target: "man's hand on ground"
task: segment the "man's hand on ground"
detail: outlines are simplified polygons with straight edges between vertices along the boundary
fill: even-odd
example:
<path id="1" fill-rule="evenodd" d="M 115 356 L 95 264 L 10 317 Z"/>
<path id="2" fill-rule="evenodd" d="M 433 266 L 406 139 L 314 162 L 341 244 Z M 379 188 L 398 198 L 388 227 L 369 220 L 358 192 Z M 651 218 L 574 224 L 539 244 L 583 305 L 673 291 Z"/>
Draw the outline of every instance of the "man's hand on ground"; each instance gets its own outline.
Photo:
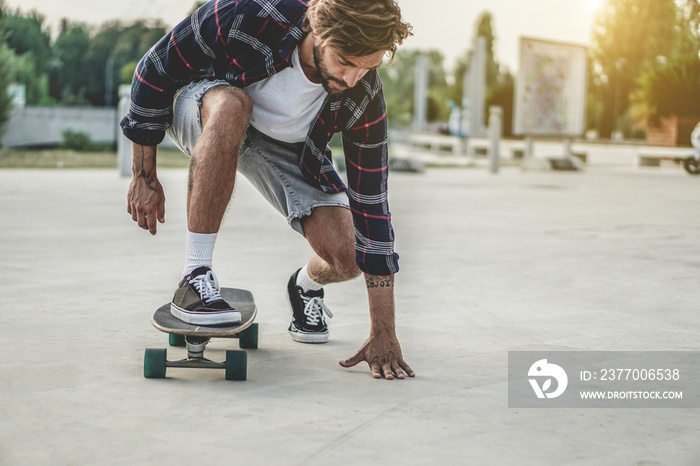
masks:
<path id="1" fill-rule="evenodd" d="M 411 369 L 408 364 L 404 361 L 398 339 L 393 336 L 371 336 L 354 356 L 344 361 L 340 361 L 339 364 L 346 368 L 354 366 L 362 361 L 366 361 L 370 367 L 372 377 L 379 379 L 383 377 L 392 381 L 395 377 L 399 379 L 404 379 L 406 374 L 410 377 L 415 377 L 415 373 Z"/>

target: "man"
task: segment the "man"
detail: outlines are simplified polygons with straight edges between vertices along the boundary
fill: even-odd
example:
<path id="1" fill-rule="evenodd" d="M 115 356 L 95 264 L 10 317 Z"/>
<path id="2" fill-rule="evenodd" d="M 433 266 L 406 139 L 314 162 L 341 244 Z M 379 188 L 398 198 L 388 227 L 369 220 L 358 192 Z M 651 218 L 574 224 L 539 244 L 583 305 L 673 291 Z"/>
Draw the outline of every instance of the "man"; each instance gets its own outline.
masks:
<path id="1" fill-rule="evenodd" d="M 236 323 L 241 315 L 220 297 L 218 281 L 211 268 L 215 239 L 233 190 L 237 170 L 243 174 L 289 222 L 293 229 L 305 236 L 314 252 L 307 265 L 291 275 L 287 288 L 293 315 L 288 332 L 298 342 L 323 343 L 329 339 L 324 315 L 333 316 L 324 302 L 324 285 L 352 279 L 365 272 L 372 325 L 369 338 L 354 356 L 339 363 L 346 368 L 366 360 L 374 378 L 402 378 L 415 375 L 404 361 L 394 327 L 394 275 L 398 270 L 398 255 L 393 251 L 394 237 L 387 201 L 387 130 L 385 105 L 376 68 L 410 35 L 410 26 L 402 20 L 395 0 L 212 0 L 177 26 L 147 53 L 138 65 L 133 81 L 130 111 L 121 124 L 124 133 L 133 143 L 133 176 L 128 195 L 128 211 L 139 226 L 156 235 L 157 222 L 164 222 L 165 196 L 156 175 L 156 147 L 167 133 L 190 158 L 187 205 L 187 255 L 182 279 L 171 304 L 171 313 L 184 321 L 202 325 Z M 342 132 L 348 179 L 347 189 L 333 168 L 327 146 L 334 132 Z"/>

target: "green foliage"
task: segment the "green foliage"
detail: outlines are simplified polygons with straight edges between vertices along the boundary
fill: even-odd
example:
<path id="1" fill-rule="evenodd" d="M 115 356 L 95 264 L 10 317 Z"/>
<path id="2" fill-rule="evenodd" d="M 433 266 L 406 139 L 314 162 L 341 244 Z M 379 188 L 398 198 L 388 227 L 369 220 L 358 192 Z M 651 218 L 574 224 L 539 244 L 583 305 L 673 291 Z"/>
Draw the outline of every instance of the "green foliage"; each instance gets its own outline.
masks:
<path id="1" fill-rule="evenodd" d="M 606 0 L 594 28 L 590 53 L 593 65 L 589 91 L 597 102 L 595 112 L 589 112 L 589 127 L 594 127 L 606 136 L 625 119 L 631 103 L 629 97 L 639 85 L 637 79 L 645 70 L 658 65 L 659 56 L 669 61 L 687 55 L 697 55 L 700 50 L 698 23 L 700 19 L 700 8 L 697 0 Z"/>
<path id="2" fill-rule="evenodd" d="M 53 44 L 43 16 L 35 12 L 24 14 L 17 10 L 7 14 L 2 18 L 0 27 L 4 27 L 6 40 L 0 44 L 8 49 L 2 52 L 4 67 L 11 81 L 27 86 L 27 104 L 44 105 L 60 102 L 65 105 L 96 105 L 113 104 L 117 102 L 118 85 L 122 81 L 122 71 L 128 67 L 133 71 L 136 62 L 166 33 L 164 25 L 158 22 L 149 25 L 142 21 L 127 25 L 114 21 L 108 22 L 96 28 L 63 19 L 58 36 Z M 132 81 L 130 76 L 126 82 Z"/>
<path id="3" fill-rule="evenodd" d="M 487 109 L 491 106 L 499 106 L 503 108 L 503 136 L 508 137 L 513 136 L 514 95 L 515 88 L 514 81 L 509 74 L 510 79 L 503 79 L 490 88 L 487 95 L 486 102 Z M 486 118 L 488 118 L 488 112 L 485 112 Z"/>
<path id="4" fill-rule="evenodd" d="M 25 17 L 18 10 L 5 16 L 3 22 L 7 44 L 17 55 L 28 55 L 35 63 L 36 72 L 40 73 L 45 73 L 51 57 L 51 39 L 48 27 L 44 24 L 45 18 L 36 12 L 31 12 Z"/>
<path id="5" fill-rule="evenodd" d="M 5 124 L 9 118 L 9 114 L 11 107 L 11 102 L 7 92 L 7 88 L 11 82 L 10 55 L 13 53 L 5 43 L 0 43 L 0 135 L 3 133 Z M 3 0 L 0 0 L 0 37 L 5 35 L 4 29 L 5 9 Z"/>
<path id="6" fill-rule="evenodd" d="M 86 152 L 91 150 L 93 146 L 92 141 L 89 135 L 79 131 L 67 130 L 62 133 L 62 142 L 61 147 L 81 152 Z"/>
<path id="7" fill-rule="evenodd" d="M 90 34 L 86 26 L 79 24 L 74 24 L 63 19 L 60 32 L 53 47 L 53 57 L 56 62 L 52 73 L 53 77 L 52 82 L 55 87 L 51 90 L 53 95 L 60 98 L 62 102 L 68 101 L 70 105 L 85 103 L 85 88 L 84 79 L 87 73 L 86 57 L 90 44 Z"/>
<path id="8" fill-rule="evenodd" d="M 659 117 L 674 115 L 683 116 L 700 116 L 700 59 L 696 56 L 676 59 L 660 66 L 651 67 L 641 74 L 637 81 L 639 88 L 632 96 L 633 107 L 635 116 L 642 121 L 649 119 L 658 123 Z"/>
<path id="9" fill-rule="evenodd" d="M 449 110 L 447 106 L 448 94 L 448 88 L 443 63 L 444 58 L 439 51 L 430 51 L 426 52 L 415 50 L 406 51 L 400 49 L 397 53 L 393 62 L 389 67 L 379 69 L 388 110 L 389 120 L 392 125 L 407 125 L 411 123 L 414 101 L 415 66 L 418 56 L 423 55 L 427 56 L 430 62 L 428 102 L 428 121 L 445 120 L 449 114 Z"/>
<path id="10" fill-rule="evenodd" d="M 47 72 L 51 54 L 50 36 L 47 28 L 44 24 L 44 17 L 33 11 L 29 16 L 23 16 L 17 11 L 5 16 L 2 21 L 5 32 L 7 50 L 3 52 L 6 60 L 11 82 L 25 85 L 27 90 L 27 104 L 46 104 L 50 103 Z"/>
<path id="11" fill-rule="evenodd" d="M 131 84 L 139 61 L 132 61 L 127 63 L 121 67 L 119 77 L 119 84 Z"/>

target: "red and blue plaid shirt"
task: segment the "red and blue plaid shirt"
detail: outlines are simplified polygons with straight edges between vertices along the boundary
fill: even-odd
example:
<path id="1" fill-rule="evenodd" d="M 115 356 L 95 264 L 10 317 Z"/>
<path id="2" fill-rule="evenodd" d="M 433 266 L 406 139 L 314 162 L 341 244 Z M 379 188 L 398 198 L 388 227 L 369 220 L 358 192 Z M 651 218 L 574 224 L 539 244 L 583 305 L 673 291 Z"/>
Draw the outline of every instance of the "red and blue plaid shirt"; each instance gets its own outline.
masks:
<path id="1" fill-rule="evenodd" d="M 291 65 L 291 54 L 304 37 L 302 26 L 307 8 L 307 0 L 212 0 L 178 25 L 149 51 L 139 63 L 133 81 L 129 114 L 120 123 L 126 137 L 141 145 L 157 145 L 162 141 L 171 119 L 173 98 L 177 89 L 190 82 L 203 79 L 224 79 L 233 86 L 241 88 L 269 77 Z M 326 193 L 347 192 L 355 226 L 357 266 L 364 272 L 380 275 L 389 275 L 398 272 L 398 255 L 394 251 L 394 236 L 388 204 L 388 185 L 387 114 L 378 73 L 372 70 L 354 87 L 334 96 L 329 95 L 309 129 L 299 163 L 300 169 L 307 179 Z M 332 165 L 328 143 L 336 132 L 342 132 L 348 183 L 346 187 Z"/>

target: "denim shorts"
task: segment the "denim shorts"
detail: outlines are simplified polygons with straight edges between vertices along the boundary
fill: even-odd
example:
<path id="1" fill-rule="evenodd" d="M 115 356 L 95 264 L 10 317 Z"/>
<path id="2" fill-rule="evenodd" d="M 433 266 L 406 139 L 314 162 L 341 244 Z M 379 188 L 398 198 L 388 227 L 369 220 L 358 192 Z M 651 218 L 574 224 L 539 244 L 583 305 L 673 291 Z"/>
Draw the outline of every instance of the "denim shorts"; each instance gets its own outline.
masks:
<path id="1" fill-rule="evenodd" d="M 288 143 L 276 140 L 249 126 L 241 147 L 237 168 L 266 199 L 274 207 L 285 216 L 293 229 L 303 235 L 302 219 L 310 214 L 314 208 L 324 206 L 350 207 L 346 193 L 326 193 L 306 179 L 299 168 L 299 163 L 304 143 Z M 207 91 L 217 86 L 228 84 L 225 80 L 194 82 L 179 90 L 175 96 L 173 106 L 173 121 L 167 133 L 175 143 L 187 156 L 191 156 L 202 130 L 200 109 L 202 105 L 202 98 Z"/>

